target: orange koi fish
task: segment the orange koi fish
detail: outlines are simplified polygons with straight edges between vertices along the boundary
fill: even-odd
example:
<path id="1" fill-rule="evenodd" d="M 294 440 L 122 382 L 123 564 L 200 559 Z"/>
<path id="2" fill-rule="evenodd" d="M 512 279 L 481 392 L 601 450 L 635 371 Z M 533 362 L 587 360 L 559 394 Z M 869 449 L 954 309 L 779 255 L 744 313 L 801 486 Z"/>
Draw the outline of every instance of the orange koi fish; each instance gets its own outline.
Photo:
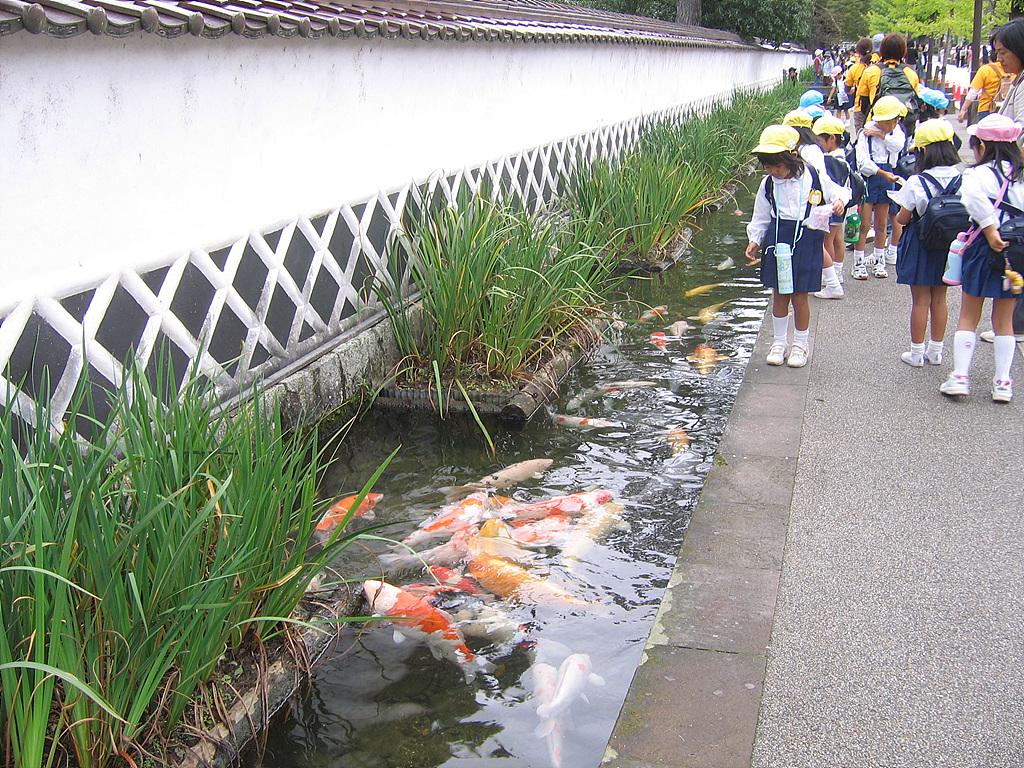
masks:
<path id="1" fill-rule="evenodd" d="M 446 658 L 460 665 L 469 665 L 475 669 L 483 669 L 487 663 L 477 659 L 467 646 L 461 632 L 447 613 L 431 605 L 426 601 L 400 588 L 382 581 L 368 580 L 362 586 L 373 615 L 385 617 L 396 627 L 396 642 L 400 642 L 403 637 L 421 641 L 428 645 L 435 658 Z"/>
<path id="2" fill-rule="evenodd" d="M 422 522 L 418 529 L 404 539 L 404 543 L 410 546 L 417 546 L 436 537 L 448 535 L 480 523 L 495 506 L 485 491 L 479 491 L 471 494 L 456 504 L 447 505 L 432 517 Z"/>
<path id="3" fill-rule="evenodd" d="M 349 512 L 358 495 L 351 495 L 343 498 L 330 507 L 315 529 L 320 532 L 326 532 L 331 530 L 340 523 Z M 352 517 L 364 517 L 371 521 L 374 517 L 372 510 L 376 503 L 384 497 L 382 493 L 367 493 L 356 510 L 352 513 Z"/>
<path id="4" fill-rule="evenodd" d="M 502 516 L 506 518 L 512 517 L 519 520 L 532 519 L 538 519 L 553 514 L 578 514 L 608 501 L 615 495 L 612 491 L 601 489 L 592 491 L 576 493 L 568 495 L 552 497 L 538 502 L 512 505 L 504 507 L 501 511 Z"/>
<path id="5" fill-rule="evenodd" d="M 522 546 L 535 547 L 561 546 L 572 524 L 571 520 L 567 515 L 559 514 L 552 514 L 540 520 L 526 520 L 513 522 L 510 534 L 513 540 Z"/>
<path id="6" fill-rule="evenodd" d="M 729 356 L 719 354 L 716 350 L 705 344 L 699 344 L 692 355 L 687 356 L 687 361 L 696 368 L 701 374 L 708 374 L 719 360 L 725 359 Z"/>
<path id="7" fill-rule="evenodd" d="M 583 607 L 591 604 L 573 596 L 566 590 L 535 575 L 512 563 L 490 555 L 482 554 L 469 561 L 469 573 L 485 588 L 499 596 L 522 603 L 557 604 Z"/>
<path id="8" fill-rule="evenodd" d="M 686 431 L 680 427 L 676 427 L 669 430 L 664 436 L 665 441 L 671 446 L 673 455 L 677 455 L 683 451 L 689 449 L 691 442 L 690 438 Z"/>
<path id="9" fill-rule="evenodd" d="M 668 338 L 664 332 L 659 331 L 651 334 L 650 339 L 654 345 L 659 347 L 663 347 L 667 346 Z"/>
<path id="10" fill-rule="evenodd" d="M 668 309 L 667 305 L 660 305 L 655 307 L 654 307 L 640 315 L 637 322 L 644 322 L 658 318 L 662 318 Z"/>

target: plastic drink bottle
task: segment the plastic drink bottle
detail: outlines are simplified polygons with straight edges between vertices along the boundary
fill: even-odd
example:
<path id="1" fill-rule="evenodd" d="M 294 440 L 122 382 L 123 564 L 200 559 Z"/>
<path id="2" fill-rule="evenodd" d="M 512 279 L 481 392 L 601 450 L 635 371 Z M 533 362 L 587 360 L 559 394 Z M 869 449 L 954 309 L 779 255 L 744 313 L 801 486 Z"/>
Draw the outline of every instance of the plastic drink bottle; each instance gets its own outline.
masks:
<path id="1" fill-rule="evenodd" d="M 946 284 L 956 286 L 961 285 L 962 257 L 967 245 L 968 236 L 966 232 L 961 232 L 957 236 L 951 243 L 948 251 L 946 268 L 941 280 Z"/>
<path id="2" fill-rule="evenodd" d="M 777 289 L 780 294 L 792 294 L 794 290 L 792 263 L 792 248 L 786 243 L 776 243 L 774 252 L 777 266 Z"/>
<path id="3" fill-rule="evenodd" d="M 855 209 L 847 218 L 845 223 L 844 240 L 848 243 L 855 243 L 859 239 L 861 218 Z"/>

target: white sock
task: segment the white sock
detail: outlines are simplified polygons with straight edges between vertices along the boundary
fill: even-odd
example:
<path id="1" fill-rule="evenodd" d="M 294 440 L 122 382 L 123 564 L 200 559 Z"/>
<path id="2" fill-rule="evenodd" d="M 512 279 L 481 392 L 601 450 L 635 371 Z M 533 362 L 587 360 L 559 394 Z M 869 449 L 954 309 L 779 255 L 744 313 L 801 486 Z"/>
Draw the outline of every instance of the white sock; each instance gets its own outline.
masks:
<path id="1" fill-rule="evenodd" d="M 784 345 L 787 343 L 788 331 L 788 315 L 781 318 L 773 316 L 773 331 L 774 341 L 781 343 Z"/>
<path id="2" fill-rule="evenodd" d="M 977 335 L 974 331 L 959 330 L 954 333 L 953 347 L 954 357 L 954 374 L 965 377 L 969 376 L 970 368 L 977 340 Z"/>
<path id="3" fill-rule="evenodd" d="M 802 331 L 794 329 L 794 345 L 798 344 L 807 349 L 808 347 L 809 333 L 809 329 L 808 329 Z"/>
<path id="4" fill-rule="evenodd" d="M 835 265 L 822 269 L 822 275 L 827 287 L 839 287 L 840 282 L 837 276 Z"/>
<path id="5" fill-rule="evenodd" d="M 1010 381 L 1010 372 L 1016 348 L 1016 341 L 1014 336 L 1010 335 L 997 335 L 994 339 L 995 371 L 995 379 L 998 381 Z"/>
<path id="6" fill-rule="evenodd" d="M 922 356 L 925 352 L 926 348 L 926 342 L 917 343 L 911 342 L 910 349 L 911 353 L 918 356 Z"/>
<path id="7" fill-rule="evenodd" d="M 943 340 L 929 340 L 927 343 L 927 347 L 926 351 L 929 356 L 933 358 L 937 356 L 941 356 L 943 352 Z"/>
<path id="8" fill-rule="evenodd" d="M 838 281 L 842 285 L 844 281 L 844 262 L 836 260 L 834 263 L 834 267 Z"/>
<path id="9" fill-rule="evenodd" d="M 856 250 L 855 248 L 854 253 L 855 263 L 860 264 L 865 261 L 865 251 L 861 250 Z"/>
<path id="10" fill-rule="evenodd" d="M 890 245 L 887 251 L 886 257 L 890 261 L 897 259 L 897 245 Z"/>

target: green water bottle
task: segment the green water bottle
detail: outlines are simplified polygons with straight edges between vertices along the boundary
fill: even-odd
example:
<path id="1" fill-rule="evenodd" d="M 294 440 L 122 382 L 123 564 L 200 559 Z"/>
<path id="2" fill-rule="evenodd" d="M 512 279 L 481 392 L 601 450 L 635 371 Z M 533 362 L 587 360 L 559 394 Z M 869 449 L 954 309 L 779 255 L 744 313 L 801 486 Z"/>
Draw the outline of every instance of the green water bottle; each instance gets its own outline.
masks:
<path id="1" fill-rule="evenodd" d="M 855 243 L 858 241 L 860 234 L 861 218 L 855 209 L 846 219 L 845 226 L 844 239 L 846 243 Z"/>

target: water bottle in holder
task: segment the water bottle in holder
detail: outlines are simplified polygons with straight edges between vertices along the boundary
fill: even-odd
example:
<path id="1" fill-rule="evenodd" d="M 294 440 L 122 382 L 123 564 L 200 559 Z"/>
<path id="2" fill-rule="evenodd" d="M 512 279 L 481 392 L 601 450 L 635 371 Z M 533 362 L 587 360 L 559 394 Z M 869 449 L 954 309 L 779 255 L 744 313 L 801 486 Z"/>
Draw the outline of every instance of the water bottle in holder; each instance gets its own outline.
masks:
<path id="1" fill-rule="evenodd" d="M 777 289 L 780 294 L 792 294 L 794 290 L 792 259 L 792 250 L 790 245 L 786 243 L 777 242 L 774 247 L 777 271 Z"/>
<path id="2" fill-rule="evenodd" d="M 945 271 L 942 277 L 942 281 L 946 284 L 956 286 L 961 285 L 963 254 L 966 248 L 969 237 L 966 232 L 960 232 L 957 236 L 951 243 L 948 251 Z"/>

